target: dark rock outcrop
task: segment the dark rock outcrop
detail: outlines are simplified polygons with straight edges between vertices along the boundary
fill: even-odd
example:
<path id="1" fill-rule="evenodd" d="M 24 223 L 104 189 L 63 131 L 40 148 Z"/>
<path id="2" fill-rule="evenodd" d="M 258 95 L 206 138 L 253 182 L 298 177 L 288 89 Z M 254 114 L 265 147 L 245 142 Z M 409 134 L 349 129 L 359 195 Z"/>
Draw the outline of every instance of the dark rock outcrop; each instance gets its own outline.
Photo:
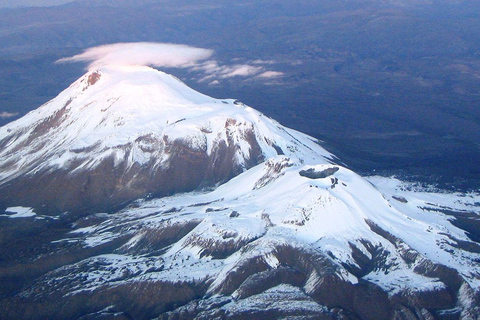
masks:
<path id="1" fill-rule="evenodd" d="M 305 177 L 312 179 L 320 179 L 328 177 L 336 173 L 339 169 L 339 167 L 332 167 L 319 171 L 317 171 L 313 168 L 311 168 L 306 170 L 302 170 L 298 173 L 302 176 Z"/>

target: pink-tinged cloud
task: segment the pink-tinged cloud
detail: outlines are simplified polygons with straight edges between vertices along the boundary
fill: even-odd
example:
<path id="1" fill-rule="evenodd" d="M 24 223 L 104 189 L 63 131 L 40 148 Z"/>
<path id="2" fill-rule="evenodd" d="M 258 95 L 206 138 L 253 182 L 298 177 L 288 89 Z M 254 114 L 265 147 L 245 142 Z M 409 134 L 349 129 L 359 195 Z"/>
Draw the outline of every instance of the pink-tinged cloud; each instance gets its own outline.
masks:
<path id="1" fill-rule="evenodd" d="M 90 62 L 88 69 L 96 69 L 106 65 L 145 65 L 157 67 L 170 67 L 183 68 L 190 67 L 196 64 L 200 61 L 207 59 L 212 56 L 214 50 L 193 47 L 184 45 L 165 43 L 158 43 L 141 42 L 137 43 L 119 43 L 99 46 L 87 49 L 82 53 L 71 57 L 59 59 L 58 62 Z"/>

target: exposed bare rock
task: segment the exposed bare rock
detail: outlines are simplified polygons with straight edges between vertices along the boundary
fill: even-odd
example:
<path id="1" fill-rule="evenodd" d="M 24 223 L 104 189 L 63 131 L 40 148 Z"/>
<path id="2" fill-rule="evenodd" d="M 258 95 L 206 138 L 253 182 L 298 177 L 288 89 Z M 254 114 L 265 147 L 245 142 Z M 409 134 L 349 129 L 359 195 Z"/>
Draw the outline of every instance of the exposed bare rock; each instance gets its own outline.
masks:
<path id="1" fill-rule="evenodd" d="M 303 170 L 299 172 L 300 175 L 311 179 L 322 179 L 328 177 L 332 175 L 340 169 L 337 167 L 332 167 L 320 171 L 316 171 L 313 167 L 307 170 Z"/>

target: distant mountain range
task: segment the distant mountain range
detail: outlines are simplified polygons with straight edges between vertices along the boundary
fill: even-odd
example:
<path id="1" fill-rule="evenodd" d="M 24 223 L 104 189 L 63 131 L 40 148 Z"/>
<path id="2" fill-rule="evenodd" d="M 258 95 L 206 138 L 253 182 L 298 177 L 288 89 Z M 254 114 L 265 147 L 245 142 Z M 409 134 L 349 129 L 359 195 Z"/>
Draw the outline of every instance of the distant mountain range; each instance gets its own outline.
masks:
<path id="1" fill-rule="evenodd" d="M 388 5 L 410 6 L 423 5 L 431 5 L 460 4 L 472 2 L 471 0 L 345 0 L 339 3 L 348 5 L 357 4 Z M 165 1 L 143 0 L 139 1 L 127 0 L 121 0 L 117 1 L 113 0 L 101 0 L 97 1 L 91 0 L 75 0 L 68 5 L 79 6 L 92 6 L 97 7 L 101 6 L 122 7 L 122 6 L 129 7 L 137 7 L 143 5 L 150 5 L 154 4 L 161 5 L 169 5 L 170 1 Z M 312 5 L 316 4 L 320 6 L 327 4 L 330 5 L 339 5 L 338 1 L 329 0 L 317 1 L 307 0 L 305 1 L 297 1 L 298 4 L 303 4 Z M 187 0 L 186 0 L 176 2 L 180 5 L 204 6 L 204 3 L 197 3 Z M 211 0 L 205 3 L 208 5 L 216 4 L 224 7 L 228 2 L 228 1 Z M 279 0 L 268 1 L 262 0 L 256 3 L 280 4 L 283 2 Z M 246 1 L 243 5 L 253 4 L 253 1 Z M 232 1 L 231 3 L 236 3 Z"/>

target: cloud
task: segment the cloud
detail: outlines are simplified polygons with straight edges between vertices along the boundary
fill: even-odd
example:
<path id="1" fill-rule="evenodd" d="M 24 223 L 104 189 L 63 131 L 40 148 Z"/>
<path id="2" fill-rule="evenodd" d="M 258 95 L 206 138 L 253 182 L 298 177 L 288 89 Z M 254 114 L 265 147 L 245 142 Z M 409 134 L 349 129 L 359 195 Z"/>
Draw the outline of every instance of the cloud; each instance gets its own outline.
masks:
<path id="1" fill-rule="evenodd" d="M 213 55 L 213 50 L 193 47 L 184 45 L 165 43 L 158 43 L 141 42 L 137 43 L 121 43 L 104 45 L 87 49 L 83 53 L 70 57 L 58 60 L 59 63 L 66 62 L 90 62 L 88 69 L 96 69 L 106 65 L 145 65 L 157 67 L 172 67 L 181 68 L 192 67 L 200 61 L 207 59 Z"/>
<path id="2" fill-rule="evenodd" d="M 276 78 L 284 76 L 284 74 L 283 72 L 271 71 L 267 71 L 262 73 L 256 76 L 259 78 L 264 78 L 269 79 Z"/>
<path id="3" fill-rule="evenodd" d="M 235 77 L 247 77 L 254 76 L 264 71 L 263 67 L 254 66 L 246 64 L 237 64 L 230 66 L 223 66 L 219 65 L 216 61 L 209 60 L 191 69 L 198 71 L 202 71 L 207 74 L 199 81 L 205 81 L 213 79 L 223 79 Z"/>
<path id="4" fill-rule="evenodd" d="M 275 64 L 275 61 L 271 60 L 266 60 L 256 59 L 258 60 L 254 60 L 250 63 L 255 64 Z"/>
<path id="5" fill-rule="evenodd" d="M 0 112 L 0 118 L 3 119 L 14 117 L 18 115 L 18 113 L 2 112 Z"/>
<path id="6" fill-rule="evenodd" d="M 267 79 L 278 78 L 284 74 L 280 72 L 267 70 L 264 65 L 271 65 L 276 62 L 269 60 L 255 60 L 242 63 L 240 58 L 230 60 L 234 64 L 228 65 L 222 65 L 216 60 L 212 59 L 214 52 L 213 50 L 178 44 L 163 43 L 139 42 L 137 43 L 118 43 L 99 46 L 87 49 L 82 53 L 71 57 L 63 58 L 57 61 L 58 63 L 73 62 L 85 62 L 89 63 L 88 68 L 90 70 L 98 69 L 107 65 L 144 65 L 162 68 L 184 68 L 198 73 L 196 76 L 198 82 L 204 82 L 208 81 L 212 84 L 219 84 L 219 80 L 237 77 L 263 79 Z"/>
<path id="7" fill-rule="evenodd" d="M 257 74 L 263 70 L 263 68 L 261 67 L 256 67 L 248 65 L 233 65 L 235 66 L 227 67 L 223 67 L 219 73 L 220 78 L 229 78 L 237 76 L 244 76 L 244 77 L 253 75 Z"/>

